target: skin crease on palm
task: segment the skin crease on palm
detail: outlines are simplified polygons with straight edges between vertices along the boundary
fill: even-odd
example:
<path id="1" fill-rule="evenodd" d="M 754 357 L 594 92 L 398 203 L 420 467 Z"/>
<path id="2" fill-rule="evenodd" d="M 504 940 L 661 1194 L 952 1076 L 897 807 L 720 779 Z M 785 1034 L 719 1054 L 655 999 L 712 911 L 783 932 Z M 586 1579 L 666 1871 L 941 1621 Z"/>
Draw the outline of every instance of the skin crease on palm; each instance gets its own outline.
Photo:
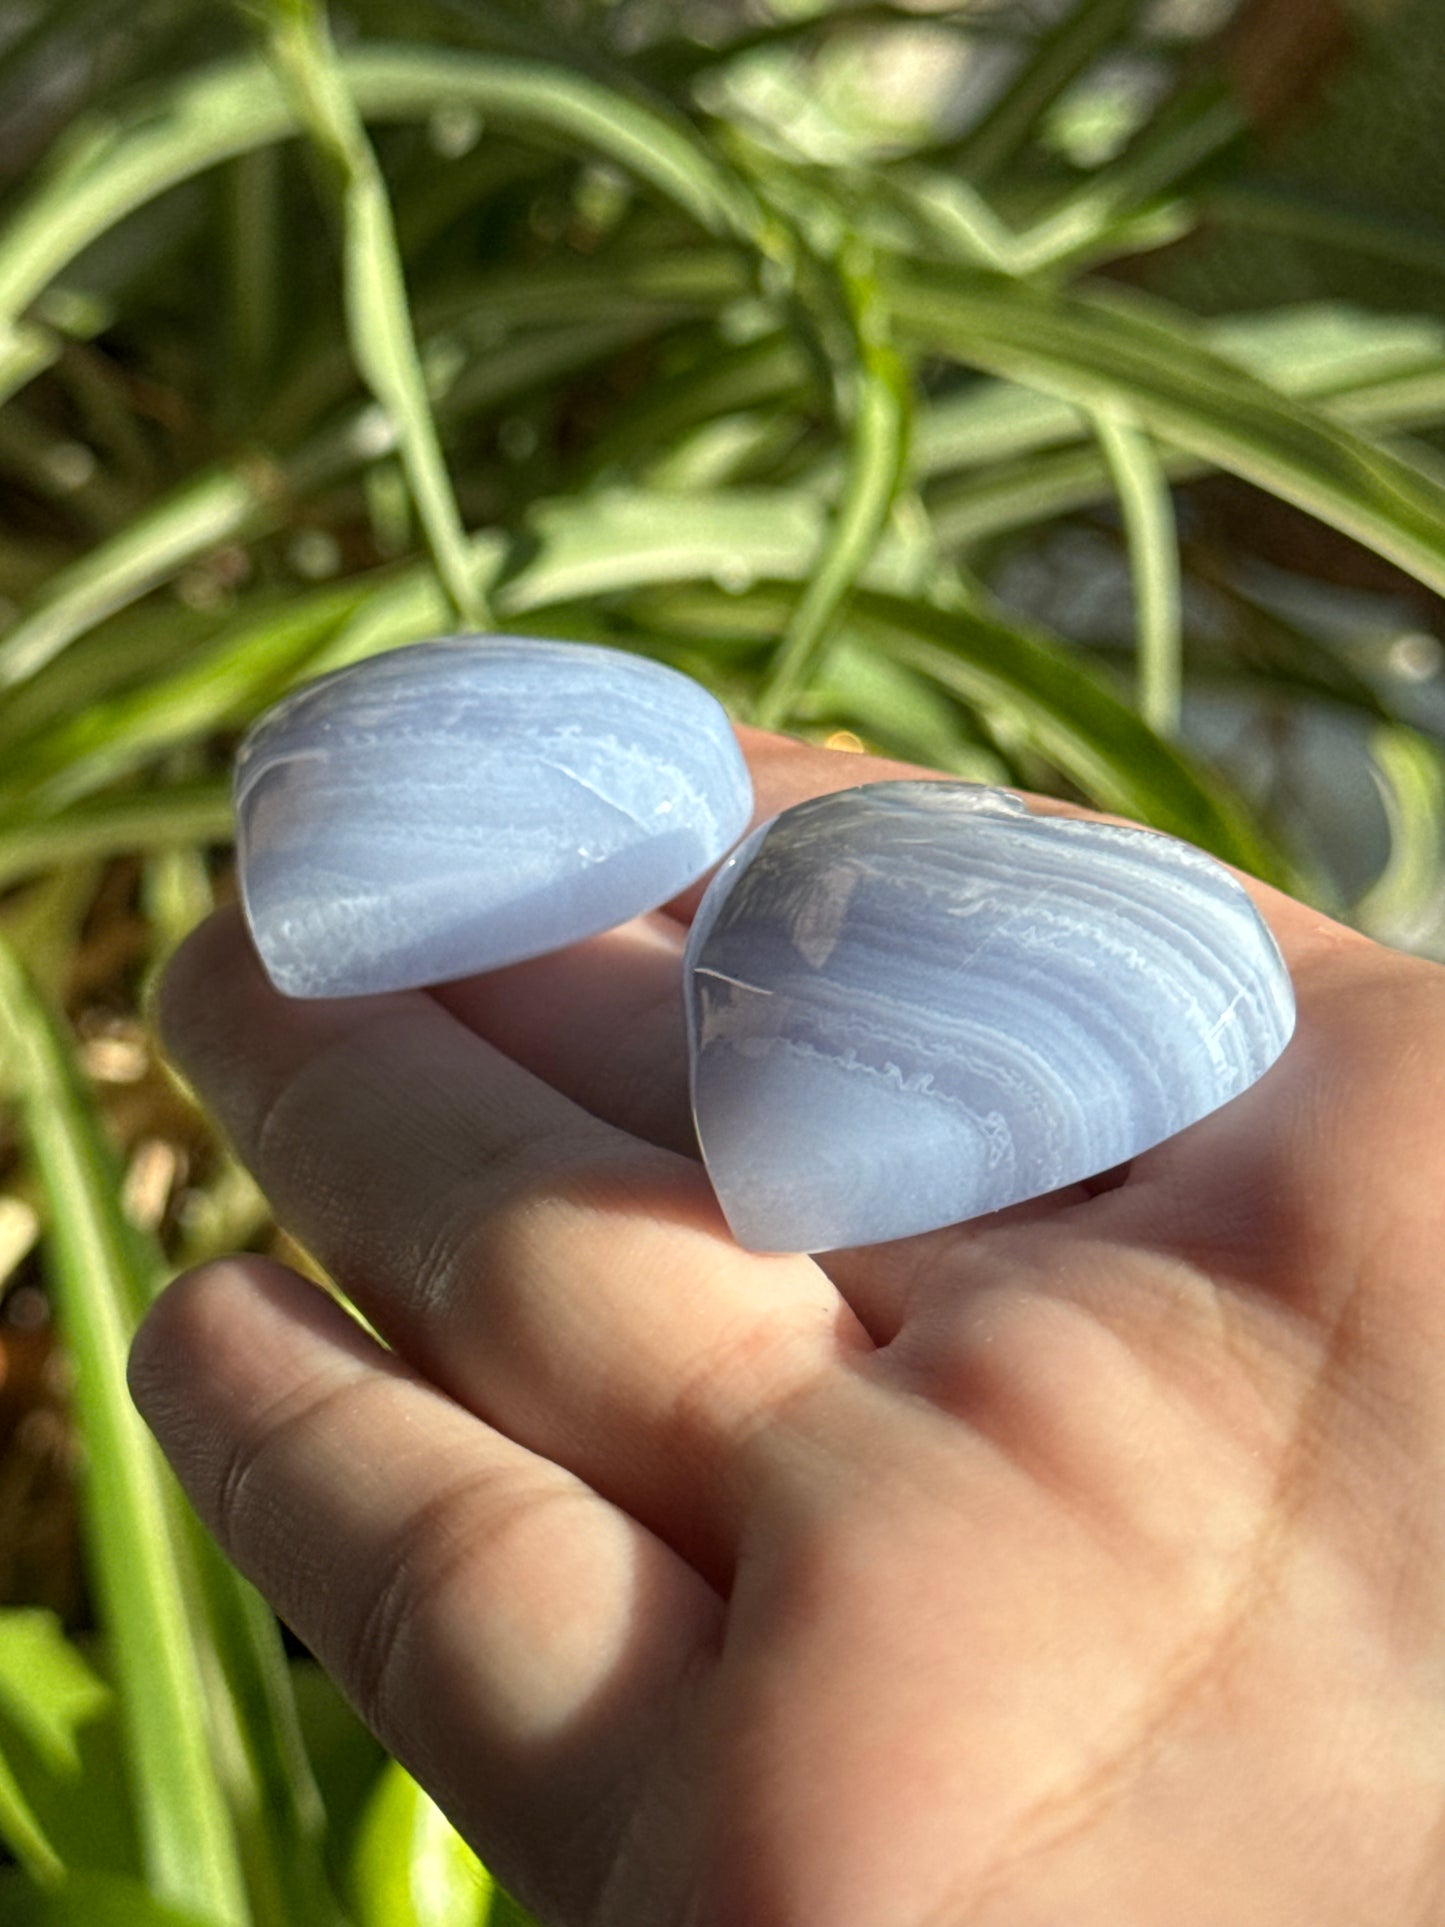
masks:
<path id="1" fill-rule="evenodd" d="M 1445 971 L 1382 949 L 1263 886 L 1251 886 L 1293 968 L 1301 1016 L 1286 1056 L 1247 1094 L 1119 1173 L 949 1231 L 824 1259 L 749 1256 L 731 1244 L 689 1143 L 678 963 L 690 901 L 561 954 L 430 993 L 302 1005 L 271 992 L 231 911 L 184 947 L 160 1000 L 167 1048 L 299 1236 L 388 1341 L 385 1352 L 323 1294 L 274 1263 L 248 1257 L 208 1266 L 165 1293 L 135 1346 L 135 1395 L 203 1517 L 508 1886 L 555 1927 L 1430 1927 L 1445 1920 L 1445 1157 Z M 918 771 L 749 733 L 761 817 L 815 792 Z"/>

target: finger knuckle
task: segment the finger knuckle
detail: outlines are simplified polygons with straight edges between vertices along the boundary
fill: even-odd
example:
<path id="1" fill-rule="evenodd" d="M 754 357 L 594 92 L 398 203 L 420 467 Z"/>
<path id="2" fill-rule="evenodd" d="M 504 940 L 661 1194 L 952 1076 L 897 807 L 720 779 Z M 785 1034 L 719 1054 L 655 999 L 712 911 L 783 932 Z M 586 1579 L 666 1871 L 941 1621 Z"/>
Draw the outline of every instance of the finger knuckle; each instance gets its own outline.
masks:
<path id="1" fill-rule="evenodd" d="M 349 1624 L 343 1630 L 335 1663 L 339 1676 L 366 1724 L 389 1746 L 414 1728 L 416 1707 L 427 1700 L 416 1679 L 436 1628 L 448 1619 L 453 1601 L 470 1597 L 487 1583 L 503 1540 L 516 1525 L 529 1521 L 534 1508 L 528 1493 L 507 1494 L 494 1473 L 472 1474 L 434 1492 L 397 1522 L 375 1583 L 361 1595 Z"/>

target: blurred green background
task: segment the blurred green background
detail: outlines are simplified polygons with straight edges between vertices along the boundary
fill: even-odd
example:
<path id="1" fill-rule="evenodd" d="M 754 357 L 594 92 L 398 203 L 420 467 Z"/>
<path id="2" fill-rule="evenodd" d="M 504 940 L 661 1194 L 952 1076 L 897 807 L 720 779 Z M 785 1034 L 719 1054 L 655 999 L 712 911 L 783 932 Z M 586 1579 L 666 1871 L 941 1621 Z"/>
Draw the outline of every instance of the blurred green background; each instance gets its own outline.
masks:
<path id="1" fill-rule="evenodd" d="M 1445 957 L 1445 316 L 1445 14 L 1434 0 L 875 0 L 350 0 L 262 0 L 230 10 L 175 0 L 0 0 L 0 1917 L 18 1922 L 496 1927 L 525 1920 L 193 1526 L 124 1396 L 124 1345 L 148 1298 L 175 1267 L 241 1246 L 288 1255 L 260 1196 L 157 1066 L 143 1003 L 165 954 L 232 887 L 227 771 L 240 730 L 295 680 L 460 626 L 605 640 L 676 664 L 712 687 L 741 719 L 1085 800 L 1197 841 L 1388 941 Z"/>

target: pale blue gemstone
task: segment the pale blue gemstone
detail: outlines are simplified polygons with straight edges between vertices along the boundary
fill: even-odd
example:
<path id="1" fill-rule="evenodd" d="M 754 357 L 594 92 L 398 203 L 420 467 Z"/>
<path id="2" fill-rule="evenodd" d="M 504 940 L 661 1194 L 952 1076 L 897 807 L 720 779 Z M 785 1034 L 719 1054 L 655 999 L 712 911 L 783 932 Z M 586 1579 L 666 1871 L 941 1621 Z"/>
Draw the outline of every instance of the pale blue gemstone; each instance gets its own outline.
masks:
<path id="1" fill-rule="evenodd" d="M 274 984 L 290 996 L 331 997 L 414 987 L 494 968 L 580 940 L 663 903 L 719 859 L 745 829 L 752 809 L 749 776 L 725 712 L 703 688 L 667 666 L 607 648 L 528 638 L 462 636 L 425 642 L 362 661 L 301 688 L 263 718 L 242 745 L 234 778 L 242 896 L 253 939 Z"/>
<path id="2" fill-rule="evenodd" d="M 969 1219 L 1110 1169 L 1190 1125 L 1243 1091 L 1273 1064 L 1294 1027 L 1292 984 L 1274 941 L 1244 890 L 1222 866 L 1189 846 L 1148 831 L 1032 815 L 1004 793 L 945 783 L 897 782 L 826 795 L 785 812 L 743 842 L 711 883 L 691 932 L 686 958 L 694 1118 L 707 1167 L 734 1235 L 750 1249 L 812 1251 L 882 1241 Z"/>

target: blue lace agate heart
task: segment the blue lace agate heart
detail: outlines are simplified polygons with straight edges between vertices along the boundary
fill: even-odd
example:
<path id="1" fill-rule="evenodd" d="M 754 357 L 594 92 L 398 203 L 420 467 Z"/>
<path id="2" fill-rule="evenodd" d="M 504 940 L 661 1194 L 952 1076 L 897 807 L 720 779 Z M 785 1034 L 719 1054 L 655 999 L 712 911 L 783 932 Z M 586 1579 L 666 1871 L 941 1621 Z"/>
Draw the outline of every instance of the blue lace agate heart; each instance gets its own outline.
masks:
<path id="1" fill-rule="evenodd" d="M 1295 1005 L 1286 966 L 1247 894 L 1223 867 L 1189 846 L 1148 831 L 1032 815 L 1005 793 L 940 782 L 895 782 L 826 795 L 786 812 L 748 837 L 714 878 L 692 928 L 686 962 L 694 1118 L 707 1167 L 734 1235 L 750 1249 L 812 1251 L 883 1241 L 974 1217 L 1102 1172 L 1171 1136 L 1240 1093 L 1271 1065 L 1291 1035 Z"/>
<path id="2" fill-rule="evenodd" d="M 462 636 L 421 643 L 360 662 L 299 689 L 263 718 L 242 746 L 234 776 L 242 896 L 253 939 L 275 986 L 294 997 L 327 997 L 395 990 L 487 970 L 577 941 L 661 904 L 713 864 L 745 829 L 752 807 L 748 773 L 725 713 L 703 688 L 666 666 L 610 649 L 527 638 Z"/>

